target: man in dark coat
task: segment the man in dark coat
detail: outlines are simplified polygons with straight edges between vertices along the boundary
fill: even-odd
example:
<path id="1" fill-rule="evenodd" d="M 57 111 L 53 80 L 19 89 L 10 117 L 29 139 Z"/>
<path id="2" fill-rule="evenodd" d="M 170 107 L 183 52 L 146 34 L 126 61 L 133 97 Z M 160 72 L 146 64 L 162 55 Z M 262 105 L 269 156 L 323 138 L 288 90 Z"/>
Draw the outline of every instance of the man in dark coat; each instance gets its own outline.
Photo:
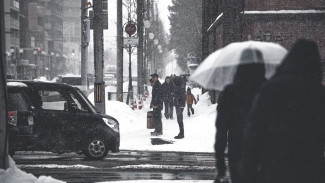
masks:
<path id="1" fill-rule="evenodd" d="M 324 155 L 325 133 L 325 93 L 324 89 L 321 85 L 322 75 L 320 59 L 317 46 L 314 42 L 305 40 L 298 40 L 286 57 L 283 63 L 278 69 L 276 75 L 265 85 L 261 89 L 254 103 L 245 132 L 244 143 L 242 154 L 241 170 L 243 183 L 249 183 L 253 182 L 264 183 L 325 183 L 325 160 Z"/>
<path id="2" fill-rule="evenodd" d="M 174 104 L 176 108 L 177 121 L 179 126 L 179 129 L 180 131 L 178 135 L 173 138 L 177 139 L 181 139 L 184 138 L 184 133 L 183 116 L 183 112 L 185 105 L 186 101 L 185 84 L 183 78 L 179 77 L 174 77 L 173 81 L 175 85 L 174 90 Z"/>
<path id="3" fill-rule="evenodd" d="M 238 165 L 240 160 L 242 143 L 243 133 L 244 128 L 248 114 L 253 102 L 253 100 L 259 89 L 266 80 L 265 77 L 265 67 L 263 63 L 263 57 L 260 51 L 253 49 L 245 49 L 240 57 L 242 64 L 256 57 L 259 61 L 258 63 L 241 65 L 237 67 L 237 71 L 235 75 L 233 84 L 226 86 L 218 100 L 218 105 L 217 109 L 218 113 L 216 123 L 217 131 L 215 147 L 216 155 L 216 160 L 218 172 L 218 179 L 223 178 L 225 175 L 226 168 L 225 163 L 225 150 L 228 140 L 228 152 L 230 175 L 233 183 L 237 183 L 240 182 L 238 169 Z"/>
<path id="4" fill-rule="evenodd" d="M 173 119 L 173 96 L 174 84 L 171 80 L 169 76 L 168 75 L 165 79 L 165 81 L 162 85 L 163 95 L 163 100 L 165 108 L 165 114 L 166 119 Z"/>
<path id="5" fill-rule="evenodd" d="M 153 108 L 153 120 L 155 125 L 155 129 L 154 132 L 151 132 L 151 135 L 154 136 L 162 135 L 163 133 L 162 128 L 161 111 L 163 108 L 163 103 L 162 99 L 163 97 L 161 84 L 158 79 L 158 74 L 155 73 L 150 75 L 153 83 L 152 94 L 152 99 L 150 104 L 150 108 Z"/>

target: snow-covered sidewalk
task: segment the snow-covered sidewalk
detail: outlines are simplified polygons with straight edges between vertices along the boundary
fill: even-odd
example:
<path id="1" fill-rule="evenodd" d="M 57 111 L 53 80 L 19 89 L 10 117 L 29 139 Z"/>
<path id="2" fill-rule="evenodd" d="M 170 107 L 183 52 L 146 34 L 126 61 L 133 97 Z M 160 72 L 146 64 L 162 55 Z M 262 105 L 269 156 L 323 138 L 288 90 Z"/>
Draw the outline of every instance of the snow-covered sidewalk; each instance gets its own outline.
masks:
<path id="1" fill-rule="evenodd" d="M 120 125 L 121 144 L 120 149 L 127 150 L 138 150 L 161 151 L 176 151 L 199 152 L 214 152 L 213 148 L 215 139 L 216 129 L 215 131 L 216 108 L 216 104 L 211 104 L 208 93 L 201 95 L 201 90 L 193 87 L 192 92 L 196 98 L 199 94 L 199 102 L 193 106 L 195 110 L 195 114 L 189 118 L 187 115 L 187 108 L 184 109 L 184 119 L 185 137 L 184 139 L 176 140 L 174 138 L 179 132 L 178 124 L 176 118 L 175 107 L 174 110 L 174 118 L 173 120 L 162 118 L 163 128 L 163 135 L 158 137 L 163 139 L 173 141 L 173 144 L 155 145 L 151 145 L 151 138 L 154 138 L 150 135 L 151 129 L 147 129 L 147 112 L 150 111 L 149 105 L 151 100 L 150 95 L 144 103 L 144 106 L 142 110 L 132 110 L 129 106 L 124 103 L 115 101 L 106 101 L 106 114 L 107 114 L 115 118 L 119 121 Z M 89 95 L 89 99 L 93 102 L 93 94 Z"/>

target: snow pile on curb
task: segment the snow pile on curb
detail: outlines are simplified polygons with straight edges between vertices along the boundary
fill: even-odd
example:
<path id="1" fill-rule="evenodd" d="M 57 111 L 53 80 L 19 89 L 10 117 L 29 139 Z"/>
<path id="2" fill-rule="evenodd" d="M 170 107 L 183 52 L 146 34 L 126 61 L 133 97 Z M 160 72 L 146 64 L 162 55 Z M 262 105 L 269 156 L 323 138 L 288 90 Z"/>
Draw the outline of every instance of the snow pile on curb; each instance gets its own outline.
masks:
<path id="1" fill-rule="evenodd" d="M 216 130 L 215 126 L 216 112 L 216 108 L 217 104 L 211 104 L 209 93 L 201 94 L 201 89 L 193 87 L 192 92 L 196 98 L 199 96 L 199 100 L 197 104 L 192 106 L 195 110 L 195 114 L 189 117 L 187 115 L 187 108 L 185 107 L 183 114 L 184 119 L 185 137 L 184 139 L 177 140 L 173 138 L 178 134 L 179 129 L 176 117 L 176 112 L 174 107 L 174 120 L 164 118 L 164 110 L 162 110 L 163 135 L 157 137 L 168 141 L 172 141 L 172 144 L 157 145 L 153 145 L 151 139 L 156 137 L 152 137 L 150 134 L 154 129 L 147 129 L 147 112 L 150 111 L 151 91 L 152 87 L 148 87 L 150 96 L 143 103 L 143 110 L 133 110 L 123 102 L 113 101 L 106 100 L 106 114 L 107 114 L 117 119 L 120 125 L 120 150 L 138 150 L 161 151 L 172 151 L 195 152 L 214 152 L 214 146 Z M 93 102 L 93 92 L 88 98 Z"/>
<path id="2" fill-rule="evenodd" d="M 47 183 L 65 183 L 62 181 L 60 181 L 53 178 L 49 176 L 41 176 L 38 178 L 37 178 L 33 175 L 25 172 L 21 170 L 18 168 L 17 167 L 15 163 L 11 157 L 9 157 L 9 168 L 6 170 L 4 170 L 0 169 L 0 182 L 3 183 Z"/>

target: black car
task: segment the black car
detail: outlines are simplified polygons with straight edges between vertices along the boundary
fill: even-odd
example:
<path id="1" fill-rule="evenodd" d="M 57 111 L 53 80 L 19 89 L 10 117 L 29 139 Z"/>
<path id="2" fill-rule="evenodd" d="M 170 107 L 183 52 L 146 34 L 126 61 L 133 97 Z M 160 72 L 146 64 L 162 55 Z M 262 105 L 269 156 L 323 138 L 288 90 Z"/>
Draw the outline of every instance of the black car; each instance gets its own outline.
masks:
<path id="1" fill-rule="evenodd" d="M 18 150 L 39 150 L 56 152 L 58 153 L 71 152 L 84 153 L 88 158 L 95 159 L 101 159 L 105 157 L 109 151 L 118 152 L 120 143 L 119 124 L 117 120 L 110 116 L 98 113 L 95 108 L 79 89 L 65 84 L 28 81 L 11 81 L 7 82 L 8 90 L 8 120 L 10 131 L 10 153 L 12 154 Z"/>

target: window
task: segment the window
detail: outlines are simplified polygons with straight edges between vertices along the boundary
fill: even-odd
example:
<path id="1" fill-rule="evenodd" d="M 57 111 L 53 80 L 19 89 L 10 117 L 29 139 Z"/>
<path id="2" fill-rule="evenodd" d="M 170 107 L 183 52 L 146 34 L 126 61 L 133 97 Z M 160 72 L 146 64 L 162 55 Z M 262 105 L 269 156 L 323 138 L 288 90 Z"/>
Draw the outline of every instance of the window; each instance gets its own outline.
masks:
<path id="1" fill-rule="evenodd" d="M 82 102 L 81 104 L 77 98 L 73 93 L 69 92 L 70 97 L 72 98 L 75 104 L 77 104 L 78 108 L 83 111 L 88 111 L 87 108 L 85 108 L 82 104 Z"/>
<path id="2" fill-rule="evenodd" d="M 53 91 L 41 90 L 39 93 L 41 97 L 42 101 L 42 107 L 43 109 L 52 110 L 62 110 L 62 112 L 65 108 L 64 105 L 67 100 L 63 97 L 61 93 L 57 91 Z"/>
<path id="3" fill-rule="evenodd" d="M 21 93 L 10 93 L 9 91 L 8 96 L 8 110 L 11 111 L 25 111 L 23 110 L 27 111 L 28 109 L 28 105 Z"/>

